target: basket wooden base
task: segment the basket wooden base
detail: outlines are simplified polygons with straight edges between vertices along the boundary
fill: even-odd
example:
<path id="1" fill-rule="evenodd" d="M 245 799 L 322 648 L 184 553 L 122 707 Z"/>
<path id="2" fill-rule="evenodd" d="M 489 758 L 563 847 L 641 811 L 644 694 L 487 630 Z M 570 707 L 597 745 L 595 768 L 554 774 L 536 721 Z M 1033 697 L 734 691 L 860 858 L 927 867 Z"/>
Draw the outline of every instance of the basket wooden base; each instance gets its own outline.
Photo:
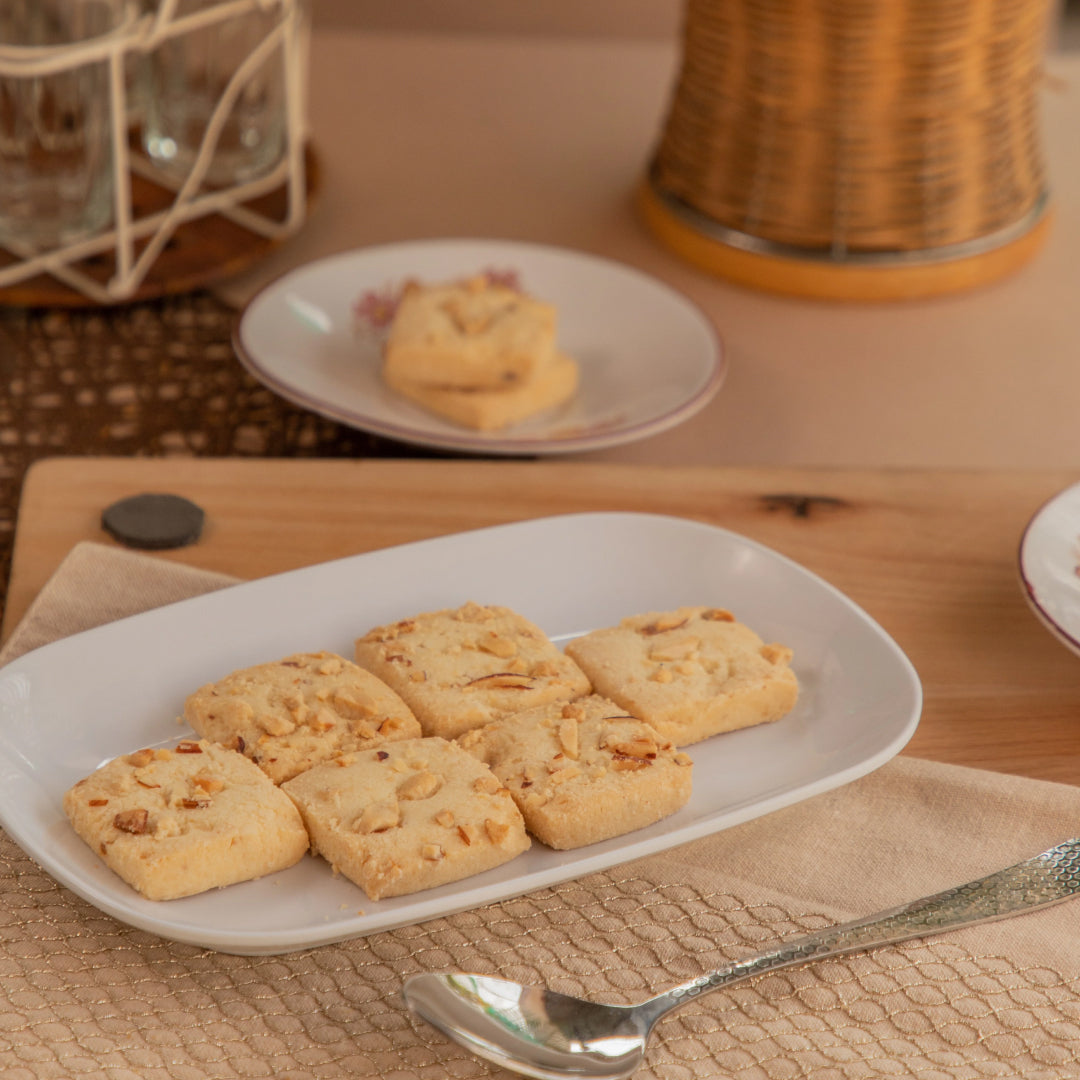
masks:
<path id="1" fill-rule="evenodd" d="M 844 301 L 886 301 L 923 298 L 960 292 L 986 285 L 1018 270 L 1036 254 L 1047 236 L 1051 215 L 1046 211 L 1024 234 L 989 250 L 958 258 L 920 261 L 912 260 L 859 265 L 812 258 L 804 259 L 743 250 L 701 232 L 675 214 L 660 198 L 646 178 L 638 190 L 638 207 L 647 226 L 661 243 L 688 262 L 709 273 L 756 289 L 800 297 Z"/>

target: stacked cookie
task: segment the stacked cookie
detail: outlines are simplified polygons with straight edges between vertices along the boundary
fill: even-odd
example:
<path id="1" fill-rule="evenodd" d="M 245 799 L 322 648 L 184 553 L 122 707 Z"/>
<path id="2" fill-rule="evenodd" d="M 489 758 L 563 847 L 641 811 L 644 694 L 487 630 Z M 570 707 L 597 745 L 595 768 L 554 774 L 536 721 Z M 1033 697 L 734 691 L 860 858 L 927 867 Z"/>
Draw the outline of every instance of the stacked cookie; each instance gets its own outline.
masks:
<path id="1" fill-rule="evenodd" d="M 650 724 L 661 736 L 683 747 L 721 733 L 781 718 L 795 706 L 799 687 L 791 667 L 792 651 L 784 645 L 764 643 L 752 629 L 738 622 L 730 611 L 711 607 L 683 607 L 676 610 L 628 617 L 615 627 L 597 630 L 567 643 L 566 651 L 588 675 L 595 688 Z"/>
<path id="2" fill-rule="evenodd" d="M 436 736 L 390 743 L 375 751 L 347 756 L 303 774 L 283 785 L 304 819 L 314 851 L 327 859 L 335 869 L 359 885 L 372 900 L 409 893 L 456 881 L 502 864 L 531 846 L 522 819 L 506 789 L 483 763 L 452 743 Z"/>
<path id="3" fill-rule="evenodd" d="M 392 687 L 411 708 L 425 730 L 456 739 L 460 747 L 483 760 L 509 791 L 529 832 L 549 846 L 564 849 L 604 840 L 652 823 L 684 806 L 691 793 L 691 760 L 614 702 L 593 696 L 589 676 L 533 623 L 509 608 L 469 603 L 460 608 L 423 614 L 373 630 L 355 643 L 357 661 Z"/>
<path id="4" fill-rule="evenodd" d="M 480 275 L 466 281 L 434 286 L 408 285 L 401 299 L 384 350 L 383 377 L 388 386 L 428 410 L 464 426 L 479 430 L 496 430 L 518 422 L 567 401 L 578 387 L 578 364 L 556 347 L 556 308 Z"/>
<path id="5" fill-rule="evenodd" d="M 308 835 L 296 806 L 260 769 L 240 754 L 206 741 L 183 740 L 173 749 L 145 748 L 112 760 L 65 793 L 64 809 L 78 835 L 100 856 L 107 866 L 149 900 L 174 899 L 277 872 L 298 862 L 309 849 Z"/>
<path id="6" fill-rule="evenodd" d="M 166 899 L 272 872 L 296 862 L 309 846 L 376 899 L 432 888 L 498 866 L 530 847 L 530 835 L 552 848 L 577 848 L 637 830 L 679 810 L 691 796 L 692 760 L 679 748 L 724 731 L 777 719 L 794 706 L 799 690 L 785 646 L 769 645 L 721 608 L 691 607 L 637 616 L 570 642 L 564 653 L 531 621 L 506 607 L 468 603 L 459 608 L 429 612 L 373 629 L 355 642 L 355 662 L 327 652 L 302 654 L 228 674 L 188 696 L 184 716 L 203 741 L 184 740 L 175 750 L 143 750 L 114 760 L 67 792 L 65 809 L 76 830 L 113 870 L 149 898 Z"/>
<path id="7" fill-rule="evenodd" d="M 276 785 L 327 761 L 392 740 L 420 737 L 423 731 L 403 699 L 379 679 L 349 660 L 328 652 L 291 655 L 279 661 L 237 671 L 192 693 L 185 702 L 185 719 L 201 736 L 237 750 L 254 761 Z"/>

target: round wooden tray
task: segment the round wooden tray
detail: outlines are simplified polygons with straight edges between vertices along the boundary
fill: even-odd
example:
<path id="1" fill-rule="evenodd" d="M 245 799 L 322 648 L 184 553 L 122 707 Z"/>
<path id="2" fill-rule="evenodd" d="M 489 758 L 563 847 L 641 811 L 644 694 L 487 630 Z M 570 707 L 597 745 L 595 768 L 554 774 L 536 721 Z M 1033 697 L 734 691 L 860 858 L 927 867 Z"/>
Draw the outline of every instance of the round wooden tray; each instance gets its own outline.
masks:
<path id="1" fill-rule="evenodd" d="M 255 264 L 285 241 L 259 235 L 215 213 L 179 226 L 133 295 L 114 301 L 117 306 L 190 292 L 233 276 Z M 45 273 L 0 289 L 0 306 L 38 307 L 42 306 L 71 307 L 102 306 L 95 300 Z M 167 209 L 176 197 L 172 191 L 134 173 L 131 178 L 133 214 L 135 218 Z M 287 208 L 287 184 L 245 205 L 274 220 L 284 220 Z M 81 271 L 104 285 L 114 273 L 115 257 L 111 251 L 75 264 Z M 318 157 L 310 145 L 305 150 L 306 198 L 309 211 L 320 183 Z M 0 268 L 10 266 L 19 260 L 0 248 Z M 147 241 L 138 241 L 135 246 L 137 255 Z"/>

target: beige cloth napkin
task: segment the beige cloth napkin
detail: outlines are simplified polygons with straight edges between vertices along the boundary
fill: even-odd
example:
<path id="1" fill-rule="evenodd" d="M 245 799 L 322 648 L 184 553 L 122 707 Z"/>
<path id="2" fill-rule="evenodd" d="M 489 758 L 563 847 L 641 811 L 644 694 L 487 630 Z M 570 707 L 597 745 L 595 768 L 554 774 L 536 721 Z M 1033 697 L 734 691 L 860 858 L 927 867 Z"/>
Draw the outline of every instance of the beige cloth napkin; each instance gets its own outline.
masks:
<path id="1" fill-rule="evenodd" d="M 681 848 L 489 907 L 332 946 L 272 957 L 237 957 L 168 942 L 108 918 L 52 881 L 5 836 L 0 836 L 0 1074 L 7 1080 L 84 1080 L 390 1077 L 398 1080 L 503 1076 L 409 1016 L 399 996 L 403 979 L 416 972 L 467 969 L 528 980 L 610 1001 L 630 1001 L 808 929 L 897 904 L 996 869 L 1080 833 L 1080 789 L 900 757 L 854 784 Z M 747 1080 L 902 1078 L 948 1080 L 1080 1078 L 1080 902 L 1013 919 L 762 977 L 698 1000 L 661 1024 L 640 1077 L 674 1080 L 719 1077 Z M 102 546 L 83 543 L 69 556 L 0 653 L 3 662 L 51 639 L 146 608 L 227 585 L 231 579 Z"/>

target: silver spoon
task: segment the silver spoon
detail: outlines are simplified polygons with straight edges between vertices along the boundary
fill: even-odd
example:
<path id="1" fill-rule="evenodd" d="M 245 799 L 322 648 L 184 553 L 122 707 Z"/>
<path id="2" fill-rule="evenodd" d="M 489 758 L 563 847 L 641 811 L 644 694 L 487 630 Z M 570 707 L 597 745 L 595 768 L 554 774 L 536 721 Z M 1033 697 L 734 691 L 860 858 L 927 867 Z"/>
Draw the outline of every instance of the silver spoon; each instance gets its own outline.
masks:
<path id="1" fill-rule="evenodd" d="M 412 1011 L 479 1056 L 518 1073 L 543 1080 L 563 1080 L 568 1077 L 615 1080 L 629 1076 L 641 1065 L 650 1031 L 663 1016 L 701 995 L 763 972 L 993 920 L 1057 903 L 1080 893 L 1080 839 L 1070 840 L 1035 857 L 986 877 L 863 919 L 812 933 L 684 983 L 635 1006 L 597 1004 L 541 988 L 476 974 L 423 974 L 407 980 L 403 996 Z"/>

